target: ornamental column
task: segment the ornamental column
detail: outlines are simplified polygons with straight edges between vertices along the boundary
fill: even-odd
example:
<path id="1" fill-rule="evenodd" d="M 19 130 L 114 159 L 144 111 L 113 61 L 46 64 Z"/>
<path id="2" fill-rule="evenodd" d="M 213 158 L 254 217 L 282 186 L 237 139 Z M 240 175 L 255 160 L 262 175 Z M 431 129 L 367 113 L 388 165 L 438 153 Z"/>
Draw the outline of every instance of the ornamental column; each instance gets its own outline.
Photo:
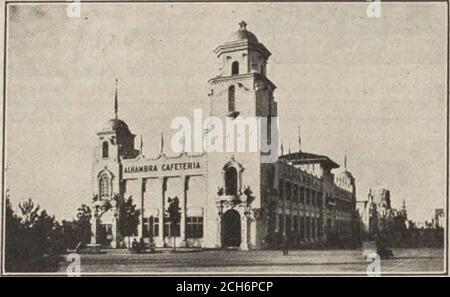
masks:
<path id="1" fill-rule="evenodd" d="M 161 198 L 160 202 L 159 221 L 159 234 L 157 238 L 158 241 L 161 246 L 165 246 L 164 239 L 164 222 L 165 206 L 165 202 L 166 182 L 166 178 L 163 177 L 159 179 L 161 187 Z"/>
<path id="2" fill-rule="evenodd" d="M 180 223 L 180 239 L 179 244 L 182 246 L 186 246 L 186 213 L 187 209 L 186 207 L 187 203 L 187 199 L 189 187 L 189 176 L 181 176 L 181 179 L 183 192 L 180 198 L 180 206 L 181 210 Z"/>
<path id="3" fill-rule="evenodd" d="M 220 200 L 216 202 L 218 210 L 217 215 L 216 222 L 217 226 L 216 235 L 216 246 L 217 248 L 221 248 L 222 246 L 222 228 L 221 228 L 223 212 L 223 206 L 221 201 Z"/>
<path id="4" fill-rule="evenodd" d="M 249 250 L 248 245 L 248 225 L 247 227 L 248 222 L 248 218 L 246 214 L 242 212 L 241 217 L 241 242 L 240 249 L 246 251 L 244 250 Z"/>
<path id="5" fill-rule="evenodd" d="M 91 237 L 90 244 L 97 244 L 97 236 L 98 220 L 96 211 L 94 211 L 94 215 L 92 217 L 90 221 L 91 223 Z"/>
<path id="6" fill-rule="evenodd" d="M 112 199 L 111 205 L 112 203 L 113 213 L 113 222 L 111 227 L 112 235 L 111 247 L 114 248 L 118 248 L 119 246 L 119 239 L 118 228 L 119 214 L 117 208 L 117 202 L 113 200 Z"/>
<path id="7" fill-rule="evenodd" d="M 143 238 L 144 224 L 144 201 L 145 183 L 145 179 L 141 178 L 137 180 L 140 187 L 139 193 L 140 201 L 140 213 L 139 217 L 138 236 L 139 238 Z"/>

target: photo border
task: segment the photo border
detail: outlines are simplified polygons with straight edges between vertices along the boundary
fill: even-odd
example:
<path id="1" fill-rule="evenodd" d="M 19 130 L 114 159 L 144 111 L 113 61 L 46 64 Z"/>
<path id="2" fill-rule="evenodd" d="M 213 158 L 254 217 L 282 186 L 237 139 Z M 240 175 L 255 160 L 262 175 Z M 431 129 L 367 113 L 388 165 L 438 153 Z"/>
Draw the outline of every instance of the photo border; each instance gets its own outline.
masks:
<path id="1" fill-rule="evenodd" d="M 59 272 L 42 272 L 32 273 L 22 272 L 18 273 L 14 272 L 6 272 L 4 267 L 5 247 L 5 197 L 6 191 L 5 187 L 6 135 L 6 86 L 7 72 L 8 4 L 68 4 L 76 2 L 83 4 L 96 4 L 101 3 L 105 4 L 136 3 L 234 3 L 272 3 L 276 4 L 283 3 L 366 3 L 368 4 L 375 1 L 355 0 L 319 0 L 313 1 L 309 0 L 283 0 L 279 1 L 261 0 L 249 1 L 233 0 L 229 1 L 221 0 L 202 1 L 194 0 L 156 0 L 152 1 L 146 0 L 79 0 L 75 1 L 69 0 L 65 1 L 57 0 L 53 1 L 27 0 L 23 1 L 18 0 L 14 1 L 4 1 L 3 54 L 3 89 L 2 122 L 2 174 L 1 178 L 2 192 L 1 202 L 2 208 L 2 213 L 1 234 L 0 239 L 1 249 L 0 266 L 1 264 L 0 276 L 62 276 L 67 277 L 67 273 Z M 380 3 L 447 3 L 447 42 L 446 44 L 447 50 L 446 93 L 446 141 L 445 139 L 446 150 L 446 223 L 444 247 L 444 271 L 440 272 L 404 272 L 382 273 L 379 275 L 383 277 L 392 276 L 449 276 L 449 269 L 448 250 L 449 204 L 449 133 L 450 129 L 449 114 L 450 110 L 449 105 L 449 79 L 450 75 L 449 44 L 450 43 L 449 0 L 380 0 Z M 119 272 L 81 272 L 80 276 L 148 276 L 179 277 L 199 276 L 204 277 L 276 277 L 323 276 L 369 276 L 365 273 L 341 272 L 307 273 L 242 273 L 238 272 L 222 273 L 207 272 L 201 273 L 192 272 L 180 273 L 168 273 L 134 272 L 123 273 Z"/>

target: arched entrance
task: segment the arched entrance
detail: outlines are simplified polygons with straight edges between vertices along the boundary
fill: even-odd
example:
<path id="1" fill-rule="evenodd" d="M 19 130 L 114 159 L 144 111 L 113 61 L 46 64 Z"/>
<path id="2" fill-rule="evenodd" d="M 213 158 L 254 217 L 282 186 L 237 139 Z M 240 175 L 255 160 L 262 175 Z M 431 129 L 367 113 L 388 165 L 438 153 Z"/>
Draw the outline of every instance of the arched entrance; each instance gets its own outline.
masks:
<path id="1" fill-rule="evenodd" d="M 239 247 L 241 243 L 241 220 L 239 212 L 232 209 L 225 212 L 222 219 L 222 247 Z"/>

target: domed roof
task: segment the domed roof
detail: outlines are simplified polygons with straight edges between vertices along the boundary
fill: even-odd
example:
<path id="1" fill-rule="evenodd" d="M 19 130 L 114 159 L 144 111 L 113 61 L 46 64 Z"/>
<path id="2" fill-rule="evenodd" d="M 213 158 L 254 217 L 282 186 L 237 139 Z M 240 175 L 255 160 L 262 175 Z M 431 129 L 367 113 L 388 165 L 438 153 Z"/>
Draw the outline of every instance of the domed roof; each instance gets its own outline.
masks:
<path id="1" fill-rule="evenodd" d="M 116 119 L 112 119 L 107 122 L 102 130 L 104 132 L 116 132 L 120 130 L 130 131 L 129 130 L 128 125 L 123 121 L 117 118 Z"/>
<path id="2" fill-rule="evenodd" d="M 246 25 L 245 21 L 242 21 L 239 23 L 240 29 L 232 33 L 228 39 L 228 42 L 232 42 L 246 40 L 250 42 L 257 43 L 258 43 L 258 40 L 256 36 L 251 32 L 246 29 L 247 23 Z"/>

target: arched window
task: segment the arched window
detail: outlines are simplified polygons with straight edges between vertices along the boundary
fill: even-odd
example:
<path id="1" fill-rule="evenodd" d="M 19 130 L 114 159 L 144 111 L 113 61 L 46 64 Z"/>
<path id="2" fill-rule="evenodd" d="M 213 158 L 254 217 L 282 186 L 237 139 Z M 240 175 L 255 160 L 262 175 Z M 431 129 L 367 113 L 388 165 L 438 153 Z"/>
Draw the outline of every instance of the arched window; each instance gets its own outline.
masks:
<path id="1" fill-rule="evenodd" d="M 238 174 L 236 168 L 233 166 L 231 166 L 226 169 L 225 174 L 225 195 L 237 195 L 238 191 Z"/>
<path id="2" fill-rule="evenodd" d="M 234 75 L 238 75 L 239 73 L 239 63 L 236 61 L 234 61 L 231 66 L 231 71 L 232 73 L 230 74 Z"/>
<path id="3" fill-rule="evenodd" d="M 107 141 L 104 141 L 102 145 L 102 157 L 104 158 L 108 158 L 109 156 L 109 146 Z"/>
<path id="4" fill-rule="evenodd" d="M 102 174 L 99 181 L 99 194 L 100 198 L 105 197 L 109 197 L 110 195 L 110 183 L 109 178 L 107 174 Z"/>
<path id="5" fill-rule="evenodd" d="M 228 92 L 228 111 L 230 112 L 235 111 L 235 86 L 233 85 L 229 87 Z"/>

